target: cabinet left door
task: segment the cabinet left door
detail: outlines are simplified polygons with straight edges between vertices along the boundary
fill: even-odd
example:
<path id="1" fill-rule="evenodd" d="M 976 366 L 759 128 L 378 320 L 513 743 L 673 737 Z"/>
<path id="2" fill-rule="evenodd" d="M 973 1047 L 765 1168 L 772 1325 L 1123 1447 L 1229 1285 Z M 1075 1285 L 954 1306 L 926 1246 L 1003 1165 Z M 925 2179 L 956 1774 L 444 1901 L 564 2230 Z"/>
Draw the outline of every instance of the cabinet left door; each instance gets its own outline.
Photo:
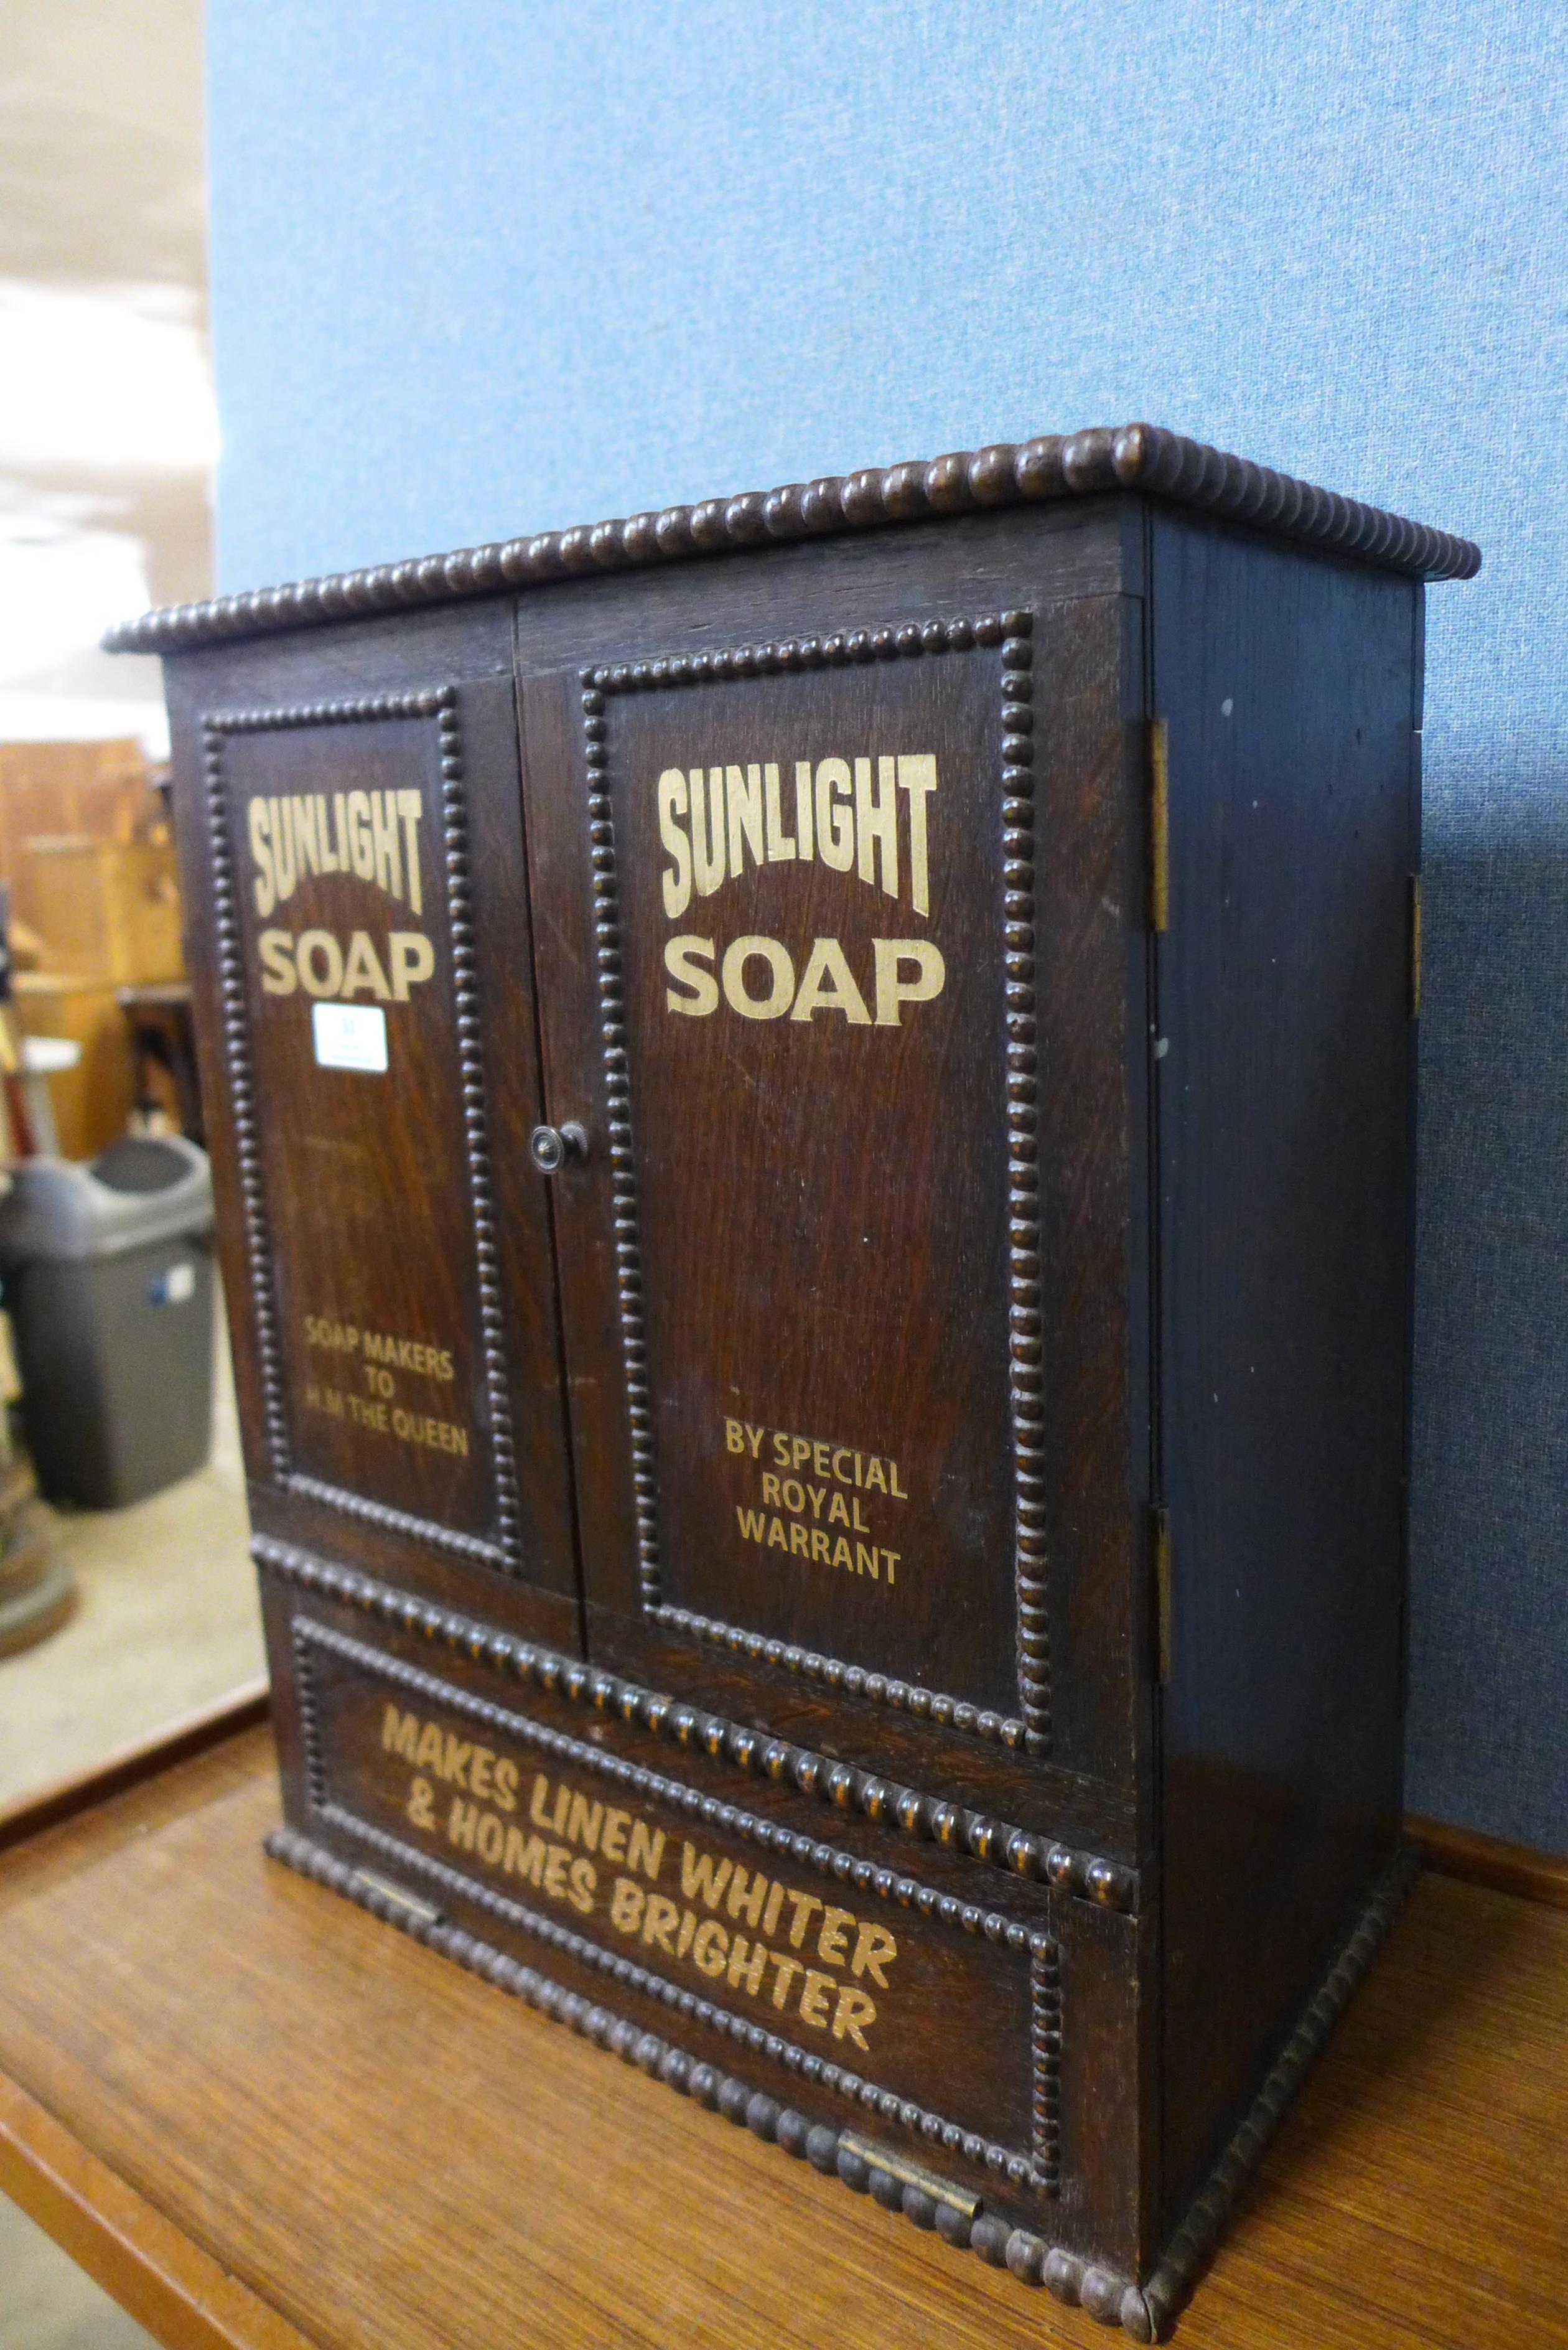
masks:
<path id="1" fill-rule="evenodd" d="M 502 606 L 258 639 L 167 661 L 182 886 L 253 1520 L 260 1557 L 290 1546 L 576 1652 L 581 1635 L 547 1189 L 529 1161 L 528 1137 L 542 1110 L 508 613 Z"/>

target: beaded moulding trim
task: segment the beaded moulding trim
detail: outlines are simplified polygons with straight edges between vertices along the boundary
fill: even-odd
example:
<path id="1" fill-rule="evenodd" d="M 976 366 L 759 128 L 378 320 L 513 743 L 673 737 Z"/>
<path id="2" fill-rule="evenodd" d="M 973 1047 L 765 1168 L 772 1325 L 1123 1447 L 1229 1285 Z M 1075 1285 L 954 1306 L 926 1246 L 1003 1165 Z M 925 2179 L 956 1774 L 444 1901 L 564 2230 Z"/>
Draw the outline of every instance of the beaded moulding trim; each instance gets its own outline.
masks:
<path id="1" fill-rule="evenodd" d="M 929 2143 L 1006 2179 L 1016 2189 L 1057 2192 L 1059 2116 L 1054 2091 L 1061 2048 L 1062 2012 L 1059 1952 L 1049 1934 L 949 1897 L 730 1804 L 717 1805 L 699 1791 L 511 1711 L 321 1625 L 296 1618 L 293 1630 L 309 1800 L 316 1817 L 456 1898 L 471 1902 L 517 1930 L 718 2032 Z M 445 1711 L 461 1713 L 492 1733 L 713 1824 L 794 1863 L 1028 1958 L 1033 2089 L 1029 2153 L 992 2141 L 814 2053 L 493 1890 L 481 1881 L 361 1818 L 332 1796 L 325 1761 L 313 1668 L 314 1651 L 323 1651 Z"/>
<path id="2" fill-rule="evenodd" d="M 1243 523 L 1271 535 L 1427 580 L 1472 577 L 1481 566 L 1475 544 L 1286 476 L 1163 429 L 1140 422 L 985 447 L 653 512 L 154 611 L 112 627 L 102 639 L 108 650 L 155 652 L 386 611 L 846 532 L 943 518 L 974 511 L 1116 491 L 1138 491 L 1181 508 Z"/>
<path id="3" fill-rule="evenodd" d="M 883 1828 L 972 1856 L 1005 1872 L 1044 1883 L 1099 1908 L 1131 1916 L 1139 1908 L 1139 1877 L 1136 1869 L 886 1779 L 504 1632 L 265 1536 L 255 1536 L 249 1547 L 258 1567 L 305 1591 L 421 1637 L 474 1662 L 659 1736 L 795 1788 L 842 1811 L 857 1811 Z"/>
<path id="4" fill-rule="evenodd" d="M 586 668 L 580 681 L 615 1241 L 642 1608 L 666 1629 L 711 1643 L 1044 1759 L 1051 1753 L 1049 1615 L 1046 1575 L 1038 1149 L 1032 614 L 1019 611 L 942 619 Z M 644 1304 L 607 704 L 612 695 L 686 689 L 735 679 L 846 668 L 981 650 L 998 652 L 1002 843 L 1010 1315 L 1009 1373 L 1014 1470 L 1014 1565 L 1018 1716 L 1008 1716 L 672 1606 L 664 1599 L 658 1522 L 657 1447 Z"/>
<path id="5" fill-rule="evenodd" d="M 346 1898 L 667 2085 L 894 2212 L 994 2266 L 1146 2344 L 1164 2339 L 1198 2281 L 1221 2228 L 1353 1995 L 1388 1936 L 1417 1871 L 1417 1856 L 1405 1848 L 1381 1880 L 1251 2108 L 1147 2282 L 1143 2286 L 980 2207 L 934 2177 L 915 2180 L 898 2175 L 908 2168 L 889 2152 L 879 2168 L 873 2147 L 857 2134 L 817 2123 L 712 2064 L 697 2061 L 674 2043 L 566 1990 L 498 1949 L 449 1924 L 440 1911 L 343 1860 L 296 1831 L 283 1825 L 265 1840 L 269 1856 Z"/>
<path id="6" fill-rule="evenodd" d="M 220 1004 L 269 1461 L 274 1480 L 285 1490 L 387 1530 L 515 1574 L 524 1571 L 514 1448 L 492 1191 L 487 1105 L 477 993 L 462 728 L 456 687 L 447 685 L 414 692 L 204 714 L 202 721 L 203 783 L 209 827 Z M 247 996 L 223 748 L 227 738 L 283 730 L 409 721 L 436 723 L 442 787 L 443 850 L 454 1011 L 498 1539 L 457 1531 L 300 1471 L 294 1466 L 276 1313 L 272 1248 L 260 1146 L 259 1118 L 247 1019 Z"/>

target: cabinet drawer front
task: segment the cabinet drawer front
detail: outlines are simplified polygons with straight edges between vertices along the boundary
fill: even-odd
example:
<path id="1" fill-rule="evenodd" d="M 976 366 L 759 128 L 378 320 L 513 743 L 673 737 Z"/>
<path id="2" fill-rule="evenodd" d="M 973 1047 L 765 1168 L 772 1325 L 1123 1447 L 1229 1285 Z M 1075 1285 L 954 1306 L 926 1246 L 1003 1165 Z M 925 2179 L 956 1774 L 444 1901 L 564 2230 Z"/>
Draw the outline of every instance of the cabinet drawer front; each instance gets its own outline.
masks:
<path id="1" fill-rule="evenodd" d="M 969 2213 L 1130 2268 L 1137 2260 L 1137 2183 L 1147 2155 L 1147 1975 L 1154 1924 L 1130 1872 L 1030 1870 L 967 1856 L 923 1798 L 924 1832 L 891 1808 L 843 1801 L 827 1765 L 628 1681 L 265 1538 L 258 1542 L 287 1818 L 297 1845 L 283 1856 L 585 2031 L 737 2120 L 761 2097 L 771 2134 L 802 2154 L 805 2126 L 870 2141 L 869 2162 Z"/>

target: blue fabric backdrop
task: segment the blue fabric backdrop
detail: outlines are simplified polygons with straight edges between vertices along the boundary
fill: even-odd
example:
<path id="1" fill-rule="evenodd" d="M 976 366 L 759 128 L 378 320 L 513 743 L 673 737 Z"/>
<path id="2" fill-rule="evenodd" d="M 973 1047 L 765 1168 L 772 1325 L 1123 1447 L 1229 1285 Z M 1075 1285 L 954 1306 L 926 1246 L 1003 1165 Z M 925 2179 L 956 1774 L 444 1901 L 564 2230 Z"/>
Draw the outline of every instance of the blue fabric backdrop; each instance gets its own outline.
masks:
<path id="1" fill-rule="evenodd" d="M 1480 540 L 1482 577 L 1430 593 L 1428 677 L 1428 901 L 1410 1801 L 1425 1812 L 1568 1850 L 1568 673 L 1564 670 L 1565 53 L 1543 10 L 1502 1 L 1083 0 L 1073 9 L 987 0 L 664 5 L 664 0 L 209 0 L 214 328 L 224 442 L 219 514 L 223 585 L 234 588 L 870 463 L 1142 415 Z"/>

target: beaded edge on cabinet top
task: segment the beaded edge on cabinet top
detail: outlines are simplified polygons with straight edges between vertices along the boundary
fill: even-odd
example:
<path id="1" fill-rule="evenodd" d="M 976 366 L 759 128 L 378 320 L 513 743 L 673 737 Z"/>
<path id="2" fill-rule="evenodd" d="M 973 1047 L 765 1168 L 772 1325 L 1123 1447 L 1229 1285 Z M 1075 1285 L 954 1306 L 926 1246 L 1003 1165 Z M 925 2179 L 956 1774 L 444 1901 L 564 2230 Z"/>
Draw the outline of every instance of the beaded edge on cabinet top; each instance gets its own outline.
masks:
<path id="1" fill-rule="evenodd" d="M 101 640 L 108 650 L 153 652 L 412 606 L 421 606 L 846 531 L 1079 495 L 1128 489 L 1426 580 L 1472 577 L 1482 561 L 1474 543 L 1311 485 L 1156 427 L 1137 423 L 988 447 L 663 510 L 150 612 L 110 628 Z"/>

